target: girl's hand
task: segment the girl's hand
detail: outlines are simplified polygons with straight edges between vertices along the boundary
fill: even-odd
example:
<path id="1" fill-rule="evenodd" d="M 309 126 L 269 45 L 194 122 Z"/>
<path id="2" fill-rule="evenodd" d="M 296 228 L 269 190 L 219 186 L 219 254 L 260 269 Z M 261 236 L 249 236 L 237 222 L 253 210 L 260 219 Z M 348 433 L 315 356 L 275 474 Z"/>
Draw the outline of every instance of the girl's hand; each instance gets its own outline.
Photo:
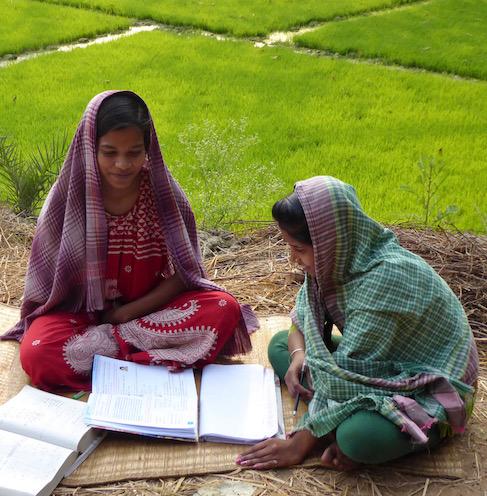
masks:
<path id="1" fill-rule="evenodd" d="M 307 454 L 313 447 L 317 440 L 307 431 L 300 431 L 288 439 L 284 440 L 280 439 L 268 439 L 253 446 L 245 451 L 237 457 L 236 462 L 240 466 L 257 470 L 271 469 L 279 467 L 286 467 L 301 463 Z"/>
<path id="2" fill-rule="evenodd" d="M 295 397 L 299 393 L 302 398 L 306 400 L 311 400 L 313 396 L 313 392 L 311 389 L 307 389 L 300 384 L 300 378 L 301 372 L 305 357 L 304 352 L 299 352 L 294 355 L 291 363 L 285 376 L 285 381 L 289 392 L 292 397 Z"/>
<path id="3" fill-rule="evenodd" d="M 121 306 L 106 310 L 101 314 L 100 323 L 109 323 L 114 325 L 123 323 L 127 322 L 132 319 L 127 315 L 125 311 L 124 306 Z"/>
<path id="4" fill-rule="evenodd" d="M 137 299 L 127 303 L 117 302 L 114 303 L 115 307 L 103 312 L 101 318 L 101 323 L 122 324 L 149 314 L 162 308 L 178 295 L 186 289 L 185 284 L 176 272 L 175 274 L 170 277 L 161 281 L 156 287 L 143 296 Z"/>

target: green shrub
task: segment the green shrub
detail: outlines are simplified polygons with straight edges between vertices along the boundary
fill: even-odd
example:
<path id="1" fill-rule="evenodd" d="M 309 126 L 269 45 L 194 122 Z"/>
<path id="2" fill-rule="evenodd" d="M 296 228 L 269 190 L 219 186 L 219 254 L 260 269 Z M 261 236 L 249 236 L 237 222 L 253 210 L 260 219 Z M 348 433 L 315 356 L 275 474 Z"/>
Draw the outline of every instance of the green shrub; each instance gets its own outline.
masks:
<path id="1" fill-rule="evenodd" d="M 433 156 L 419 159 L 418 166 L 419 173 L 416 179 L 416 183 L 414 187 L 409 185 L 401 185 L 402 190 L 413 195 L 421 206 L 422 216 L 418 219 L 420 224 L 426 227 L 433 227 L 447 224 L 452 225 L 452 220 L 454 216 L 460 213 L 460 209 L 454 204 L 442 205 L 444 183 L 448 179 L 449 173 L 442 155 L 442 150 L 439 150 L 438 158 Z"/>
<path id="2" fill-rule="evenodd" d="M 37 147 L 36 151 L 25 157 L 19 149 L 16 143 L 11 141 L 6 136 L 0 136 L 0 180 L 6 193 L 6 202 L 15 213 L 27 217 L 35 216 L 48 191 L 56 179 L 63 162 L 67 147 L 67 134 L 60 138 L 55 138 Z"/>
<path id="3" fill-rule="evenodd" d="M 242 218 L 242 213 L 258 198 L 266 196 L 269 192 L 281 187 L 282 183 L 269 170 L 269 165 L 253 163 L 248 157 L 248 150 L 260 141 L 256 135 L 248 134 L 246 119 L 238 121 L 231 120 L 222 128 L 207 120 L 199 125 L 191 124 L 177 137 L 184 148 L 185 159 L 176 163 L 176 175 L 178 170 L 185 167 L 187 176 L 191 178 L 191 203 L 195 208 L 198 224 L 205 229 L 220 229 Z"/>

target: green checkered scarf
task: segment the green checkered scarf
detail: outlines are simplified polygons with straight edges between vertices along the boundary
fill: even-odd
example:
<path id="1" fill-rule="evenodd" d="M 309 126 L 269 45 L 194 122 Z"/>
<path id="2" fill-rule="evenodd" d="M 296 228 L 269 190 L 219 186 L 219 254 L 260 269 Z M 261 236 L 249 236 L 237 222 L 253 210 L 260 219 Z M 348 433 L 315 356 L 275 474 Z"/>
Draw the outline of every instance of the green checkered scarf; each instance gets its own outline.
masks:
<path id="1" fill-rule="evenodd" d="M 352 187 L 332 177 L 316 177 L 296 184 L 295 189 L 306 216 L 314 249 L 316 277 L 308 276 L 297 297 L 292 319 L 305 337 L 307 362 L 311 375 L 315 392 L 307 413 L 301 420 L 298 429 L 307 428 L 318 438 L 329 433 L 354 412 L 365 409 L 379 412 L 411 435 L 412 440 L 419 443 L 427 443 L 427 430 L 438 421 L 457 432 L 463 432 L 478 370 L 478 358 L 474 340 L 461 304 L 444 281 L 424 260 L 401 247 L 392 232 L 368 217 L 362 210 Z M 336 351 L 330 352 L 325 343 L 329 338 L 323 334 L 327 322 L 333 321 L 342 332 L 343 338 Z"/>

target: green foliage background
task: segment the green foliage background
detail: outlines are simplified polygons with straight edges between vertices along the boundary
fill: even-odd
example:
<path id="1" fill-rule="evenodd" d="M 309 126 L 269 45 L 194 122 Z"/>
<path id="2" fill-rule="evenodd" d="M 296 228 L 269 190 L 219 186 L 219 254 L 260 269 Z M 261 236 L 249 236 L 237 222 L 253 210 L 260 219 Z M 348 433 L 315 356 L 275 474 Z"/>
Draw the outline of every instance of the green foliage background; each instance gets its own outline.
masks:
<path id="1" fill-rule="evenodd" d="M 377 58 L 384 62 L 414 67 L 426 68 L 430 70 L 483 79 L 487 79 L 487 0 L 436 0 L 402 9 L 387 11 L 378 15 L 350 19 L 340 22 L 329 23 L 315 31 L 295 38 L 298 45 L 312 48 L 328 50 L 351 56 Z"/>
<path id="2" fill-rule="evenodd" d="M 87 103 L 95 94 L 107 89 L 133 89 L 146 100 L 154 118 L 166 161 L 190 197 L 197 214 L 201 217 L 206 205 L 196 189 L 188 159 L 188 148 L 177 138 L 191 126 L 207 122 L 223 130 L 233 120 L 246 120 L 248 134 L 258 138 L 255 145 L 245 150 L 240 166 L 225 172 L 234 186 L 234 198 L 247 192 L 248 184 L 257 178 L 247 175 L 247 164 L 260 164 L 281 181 L 279 188 L 271 180 L 265 193 L 259 192 L 242 208 L 241 219 L 270 219 L 270 209 L 274 201 L 291 191 L 295 181 L 317 174 L 334 175 L 354 185 L 368 213 L 382 222 L 397 222 L 421 216 L 421 205 L 400 186 L 415 183 L 418 174 L 417 163 L 441 153 L 448 176 L 442 187 L 438 208 L 444 210 L 448 205 L 457 204 L 462 211 L 455 219 L 455 225 L 466 230 L 485 231 L 487 177 L 486 171 L 487 127 L 487 83 L 482 80 L 465 80 L 447 75 L 391 67 L 295 50 L 292 45 L 258 48 L 248 39 L 221 41 L 189 31 L 183 33 L 155 31 L 68 53 L 56 53 L 0 69 L 0 132 L 16 139 L 28 154 L 40 143 L 66 131 L 71 137 Z M 448 5 L 447 0 L 433 0 L 426 4 L 413 4 L 389 10 L 385 13 L 329 24 L 335 29 L 347 29 L 348 23 L 368 22 L 371 35 L 382 32 L 382 17 L 419 12 L 419 17 L 437 4 Z M 225 13 L 230 6 L 244 19 L 250 4 L 239 3 L 240 8 L 229 1 L 220 1 L 214 9 L 216 31 L 223 31 L 223 20 L 231 19 Z M 471 14 L 455 16 L 465 35 L 456 44 L 476 45 L 469 33 L 472 29 Z M 269 9 L 277 15 L 283 8 L 281 3 L 260 0 L 251 3 L 256 15 Z M 424 39 L 421 21 L 417 19 L 404 33 Z M 427 29 L 431 39 L 444 36 L 438 20 Z M 301 18 L 290 8 L 298 2 L 290 2 L 286 13 L 291 23 L 299 24 Z M 194 1 L 179 2 L 189 16 L 194 10 Z M 349 5 L 335 3 L 341 14 L 349 16 Z M 227 193 L 216 197 L 222 205 L 233 201 Z M 470 13 L 473 8 L 471 0 L 457 0 Z M 362 8 L 376 8 L 379 2 L 363 0 Z M 478 8 L 475 15 L 487 21 L 487 11 Z M 259 174 L 258 183 L 266 185 L 266 174 Z M 431 51 L 431 60 L 439 59 L 439 52 Z M 312 11 L 314 2 L 302 2 Z M 232 28 L 235 32 L 240 25 L 235 21 Z M 413 43 L 409 43 L 411 51 L 418 51 Z M 397 61 L 404 57 L 398 48 Z M 484 49 L 480 38 L 479 53 Z"/>

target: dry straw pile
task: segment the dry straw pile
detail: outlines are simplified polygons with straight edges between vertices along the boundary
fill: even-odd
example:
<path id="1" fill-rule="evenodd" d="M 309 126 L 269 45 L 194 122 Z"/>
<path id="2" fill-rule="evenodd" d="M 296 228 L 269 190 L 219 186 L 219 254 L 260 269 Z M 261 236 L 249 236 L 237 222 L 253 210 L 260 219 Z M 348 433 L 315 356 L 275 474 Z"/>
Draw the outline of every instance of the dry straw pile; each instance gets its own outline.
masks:
<path id="1" fill-rule="evenodd" d="M 251 231 L 249 235 L 238 238 L 230 233 L 201 233 L 200 237 L 206 265 L 210 278 L 230 291 L 241 301 L 250 304 L 259 314 L 288 313 L 292 307 L 296 292 L 303 279 L 302 273 L 289 262 L 288 251 L 275 225 L 266 224 Z M 487 342 L 487 236 L 475 236 L 470 234 L 394 227 L 395 232 L 403 246 L 423 257 L 447 282 L 462 302 L 478 343 Z M 17 305 L 21 302 L 24 280 L 35 224 L 12 214 L 7 208 L 0 208 L 0 302 Z M 259 224 L 250 222 L 247 226 L 254 226 Z"/>
<path id="2" fill-rule="evenodd" d="M 275 225 L 268 225 L 255 231 L 250 235 L 232 243 L 225 240 L 225 234 L 219 247 L 212 250 L 206 248 L 206 264 L 211 278 L 228 289 L 245 302 L 251 304 L 256 311 L 263 314 L 287 312 L 292 308 L 294 297 L 304 276 L 289 262 L 288 251 Z M 424 258 L 447 282 L 462 302 L 478 343 L 487 342 L 487 237 L 461 233 L 394 227 L 393 229 L 403 246 Z"/>
<path id="3" fill-rule="evenodd" d="M 487 494 L 487 483 L 484 471 L 480 461 L 477 466 L 478 477 L 474 480 L 455 480 L 408 476 L 379 468 L 354 474 L 341 474 L 322 469 L 299 469 L 270 472 L 240 471 L 203 477 L 187 477 L 154 481 L 133 481 L 99 487 L 73 489 L 60 487 L 54 492 L 58 496 L 70 495 L 87 496 L 96 494 L 114 496 L 143 495 L 195 495 L 199 496 L 222 495 L 347 495 L 406 496 Z M 292 307 L 296 292 L 303 279 L 301 272 L 289 262 L 288 251 L 274 225 L 253 223 L 246 226 L 255 228 L 246 236 L 238 238 L 228 233 L 201 233 L 205 264 L 212 279 L 230 291 L 241 301 L 250 304 L 259 315 L 287 313 Z M 479 346 L 482 370 L 473 422 L 476 435 L 475 455 L 477 460 L 482 460 L 487 454 L 486 414 L 487 366 L 487 238 L 468 234 L 394 227 L 401 244 L 424 258 L 440 273 L 463 303 Z M 15 216 L 6 209 L 0 208 L 0 302 L 18 306 L 21 300 L 24 278 L 34 230 L 34 224 Z"/>

